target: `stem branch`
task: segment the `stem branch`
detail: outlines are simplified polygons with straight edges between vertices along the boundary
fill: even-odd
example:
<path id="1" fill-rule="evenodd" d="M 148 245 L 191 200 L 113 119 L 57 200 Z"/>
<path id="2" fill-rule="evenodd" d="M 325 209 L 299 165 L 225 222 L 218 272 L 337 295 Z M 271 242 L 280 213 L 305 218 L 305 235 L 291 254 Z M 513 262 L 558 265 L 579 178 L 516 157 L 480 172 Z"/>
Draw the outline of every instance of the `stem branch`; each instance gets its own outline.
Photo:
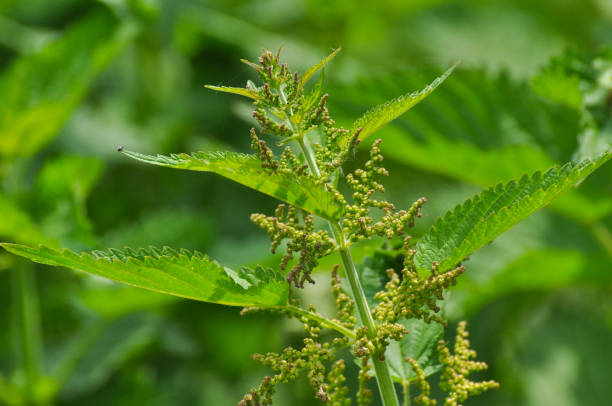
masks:
<path id="1" fill-rule="evenodd" d="M 294 313 L 305 317 L 309 318 L 318 322 L 323 326 L 335 330 L 344 335 L 354 340 L 356 336 L 355 332 L 345 327 L 340 324 L 321 315 L 320 314 L 307 311 L 299 307 L 292 305 L 290 305 L 284 308 Z"/>

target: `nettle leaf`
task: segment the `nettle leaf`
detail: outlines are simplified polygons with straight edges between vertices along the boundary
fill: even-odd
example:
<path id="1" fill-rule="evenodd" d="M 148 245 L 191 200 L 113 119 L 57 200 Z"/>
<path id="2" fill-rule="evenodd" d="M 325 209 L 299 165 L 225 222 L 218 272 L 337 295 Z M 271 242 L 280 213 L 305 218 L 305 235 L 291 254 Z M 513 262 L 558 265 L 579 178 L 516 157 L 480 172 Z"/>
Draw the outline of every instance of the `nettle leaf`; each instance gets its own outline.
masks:
<path id="1" fill-rule="evenodd" d="M 388 101 L 369 110 L 361 117 L 354 122 L 351 129 L 351 135 L 361 127 L 359 138 L 364 139 L 382 127 L 403 114 L 424 99 L 436 89 L 454 70 L 458 63 L 450 68 L 442 75 L 437 78 L 422 90 L 405 94 L 395 99 Z"/>
<path id="2" fill-rule="evenodd" d="M 341 51 L 340 47 L 335 50 L 328 56 L 315 65 L 310 68 L 303 74 L 300 82 L 300 86 L 303 87 L 307 82 L 318 70 L 322 68 Z"/>
<path id="3" fill-rule="evenodd" d="M 11 158 L 19 156 L 31 156 L 55 137 L 79 103 L 94 80 L 128 43 L 134 36 L 136 29 L 135 25 L 119 23 L 110 13 L 95 13 L 69 28 L 64 36 L 52 42 L 37 53 L 20 57 L 4 71 L 0 78 L 0 156 Z"/>
<path id="4" fill-rule="evenodd" d="M 248 97 L 254 100 L 258 100 L 260 95 L 254 90 L 243 88 L 231 87 L 221 86 L 205 85 L 206 88 L 217 91 L 222 92 L 234 94 L 243 96 Z"/>
<path id="5" fill-rule="evenodd" d="M 612 152 L 607 152 L 595 160 L 586 160 L 576 163 L 571 162 L 561 167 L 553 167 L 544 173 L 538 172 L 530 176 L 526 175 L 519 180 L 489 188 L 458 206 L 436 222 L 427 234 L 423 236 L 417 245 L 417 252 L 415 256 L 415 263 L 420 270 L 429 270 L 433 262 L 438 262 L 441 270 L 449 270 L 469 255 L 524 219 L 537 210 L 547 205 L 559 195 L 571 188 L 612 157 Z"/>
<path id="6" fill-rule="evenodd" d="M 400 342 L 392 341 L 386 351 L 385 356 L 388 361 L 393 377 L 400 381 L 410 381 L 416 378 L 414 371 L 410 364 L 405 361 L 407 357 L 414 359 L 424 371 L 425 376 L 429 376 L 437 372 L 441 369 L 441 365 L 438 360 L 436 347 L 438 342 L 443 338 L 444 329 L 441 324 L 434 322 L 428 324 L 421 320 L 412 319 L 400 321 L 409 331 Z"/>
<path id="7" fill-rule="evenodd" d="M 167 247 L 132 250 L 127 247 L 123 250 L 113 249 L 78 254 L 68 249 L 57 250 L 42 245 L 36 248 L 15 244 L 1 243 L 8 252 L 30 259 L 35 262 L 55 266 L 61 266 L 82 271 L 134 286 L 190 299 L 226 305 L 243 306 L 281 307 L 287 304 L 289 288 L 287 282 L 279 273 L 261 268 L 254 270 L 246 268 L 236 271 L 222 266 L 207 256 L 195 251 L 180 250 L 176 251 Z"/>
<path id="8" fill-rule="evenodd" d="M 336 220 L 343 214 L 343 207 L 334 200 L 332 194 L 327 191 L 324 186 L 304 177 L 299 177 L 292 173 L 282 172 L 271 173 L 263 170 L 260 161 L 256 156 L 230 152 L 199 152 L 191 155 L 185 154 L 174 154 L 167 156 L 162 155 L 152 156 L 129 151 L 122 152 L 130 157 L 151 164 L 180 169 L 199 171 L 212 172 L 232 180 L 236 182 L 330 220 Z"/>

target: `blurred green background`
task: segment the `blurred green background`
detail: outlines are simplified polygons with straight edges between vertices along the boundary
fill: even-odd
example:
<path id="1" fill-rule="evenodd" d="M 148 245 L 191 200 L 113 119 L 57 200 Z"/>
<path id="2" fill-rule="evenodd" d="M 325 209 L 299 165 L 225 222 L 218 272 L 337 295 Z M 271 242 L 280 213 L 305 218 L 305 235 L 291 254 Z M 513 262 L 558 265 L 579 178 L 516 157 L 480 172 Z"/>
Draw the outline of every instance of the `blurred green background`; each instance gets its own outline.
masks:
<path id="1" fill-rule="evenodd" d="M 386 1 L 256 0 L 104 0 L 0 0 L 0 240 L 34 244 L 41 242 L 81 250 L 110 247 L 160 245 L 201 250 L 230 266 L 263 262 L 273 264 L 265 234 L 247 220 L 251 211 L 270 212 L 273 200 L 216 176 L 148 167 L 115 153 L 118 145 L 147 154 L 225 149 L 246 151 L 252 121 L 246 101 L 204 89 L 203 84 L 241 86 L 254 75 L 239 58 L 255 59 L 263 47 L 275 50 L 282 45 L 284 58 L 295 70 L 304 70 L 340 45 L 344 49 L 325 71 L 331 114 L 345 126 L 372 105 L 423 86 L 460 58 L 462 65 L 431 97 L 379 133 L 391 175 L 387 182 L 391 202 L 404 207 L 423 195 L 429 199 L 413 235 L 419 236 L 438 216 L 486 186 L 611 148 L 612 52 L 612 3 L 608 0 L 390 0 Z M 266 315 L 239 317 L 239 310 L 156 295 L 75 273 L 30 264 L 0 252 L 0 405 L 233 405 L 268 372 L 250 359 L 250 355 L 301 343 L 301 327 L 292 321 Z M 491 368 L 485 375 L 501 382 L 501 389 L 467 401 L 467 405 L 608 405 L 612 365 L 612 167 L 609 163 L 574 190 L 472 256 L 463 280 L 450 294 L 446 311 L 452 322 L 468 318 L 475 348 Z M 304 380 L 283 388 L 277 395 L 277 405 L 317 405 Z M 330 308 L 326 272 L 320 272 L 308 293 L 323 313 Z M 375 243 L 354 248 L 359 260 L 372 253 Z M 328 271 L 334 258 L 320 267 Z M 364 160 L 363 149 L 354 162 Z"/>

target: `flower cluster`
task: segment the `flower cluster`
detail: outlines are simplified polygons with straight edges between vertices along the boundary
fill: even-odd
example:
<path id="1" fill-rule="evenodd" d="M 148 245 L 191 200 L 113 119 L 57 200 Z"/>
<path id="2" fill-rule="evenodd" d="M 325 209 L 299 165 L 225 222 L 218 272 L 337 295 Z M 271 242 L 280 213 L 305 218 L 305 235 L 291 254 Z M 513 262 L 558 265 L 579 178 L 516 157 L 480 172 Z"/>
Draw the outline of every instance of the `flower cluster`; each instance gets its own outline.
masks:
<path id="1" fill-rule="evenodd" d="M 286 348 L 280 353 L 254 354 L 254 359 L 272 368 L 277 374 L 265 378 L 257 389 L 253 389 L 245 395 L 239 406 L 262 406 L 271 405 L 276 386 L 296 379 L 302 372 L 306 371 L 311 385 L 318 399 L 332 406 L 349 406 L 351 402 L 348 396 L 348 389 L 345 384 L 347 378 L 344 376 L 345 364 L 343 360 L 335 360 L 336 351 L 347 346 L 350 340 L 346 337 L 335 338 L 330 342 L 320 342 L 320 335 L 321 325 L 316 321 L 302 314 L 299 320 L 303 323 L 306 335 L 303 341 L 304 345 L 300 350 L 290 347 Z M 354 326 L 354 317 L 349 312 L 352 306 L 352 301 L 338 286 L 338 279 L 332 281 L 332 286 L 336 292 L 336 305 L 340 319 L 345 325 Z M 310 314 L 316 314 L 316 309 L 311 305 L 309 310 Z M 326 366 L 331 363 L 328 371 Z M 291 315 L 288 311 L 283 313 Z"/>
<path id="2" fill-rule="evenodd" d="M 305 282 L 315 283 L 310 276 L 312 270 L 316 267 L 318 259 L 329 254 L 333 248 L 333 242 L 325 230 L 315 231 L 312 215 L 302 212 L 302 222 L 294 205 L 287 208 L 285 204 L 280 204 L 277 208 L 274 216 L 266 216 L 262 214 L 253 214 L 250 219 L 260 227 L 267 231 L 272 242 L 271 249 L 273 254 L 283 240 L 287 240 L 287 251 L 280 263 L 281 269 L 285 269 L 289 261 L 299 252 L 299 257 L 297 262 L 288 273 L 287 282 L 292 283 L 297 287 L 303 288 Z"/>
<path id="3" fill-rule="evenodd" d="M 483 362 L 472 361 L 476 356 L 476 352 L 470 348 L 469 334 L 466 330 L 466 322 L 462 321 L 458 325 L 454 348 L 454 355 L 451 354 L 444 341 L 440 341 L 438 345 L 439 357 L 440 361 L 443 365 L 440 388 L 449 393 L 445 400 L 444 406 L 461 406 L 459 402 L 464 402 L 469 396 L 478 395 L 490 389 L 499 387 L 498 383 L 494 381 L 473 382 L 467 379 L 467 375 L 473 372 L 479 371 L 487 369 L 487 364 Z"/>
<path id="4" fill-rule="evenodd" d="M 446 321 L 436 314 L 440 311 L 437 301 L 443 299 L 443 291 L 456 282 L 457 277 L 465 271 L 465 266 L 459 266 L 447 272 L 440 272 L 438 263 L 434 262 L 429 273 L 425 276 L 421 275 L 414 264 L 413 259 L 415 251 L 409 247 L 410 240 L 408 236 L 404 241 L 405 260 L 403 269 L 401 271 L 401 277 L 392 269 L 386 270 L 390 280 L 386 285 L 384 290 L 377 293 L 375 298 L 381 302 L 373 310 L 373 315 L 377 320 L 392 323 L 402 318 L 413 319 L 421 319 L 427 322 L 436 321 L 444 325 Z"/>

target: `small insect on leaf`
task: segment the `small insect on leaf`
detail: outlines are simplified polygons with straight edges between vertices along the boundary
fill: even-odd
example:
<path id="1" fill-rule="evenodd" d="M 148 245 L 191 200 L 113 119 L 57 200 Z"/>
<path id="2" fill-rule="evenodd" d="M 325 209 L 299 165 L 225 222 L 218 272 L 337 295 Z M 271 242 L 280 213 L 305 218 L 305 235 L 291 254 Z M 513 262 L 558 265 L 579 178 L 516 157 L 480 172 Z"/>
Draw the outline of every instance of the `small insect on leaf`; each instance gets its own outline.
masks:
<path id="1" fill-rule="evenodd" d="M 119 146 L 117 149 L 118 152 L 122 152 L 124 148 L 123 146 Z"/>

